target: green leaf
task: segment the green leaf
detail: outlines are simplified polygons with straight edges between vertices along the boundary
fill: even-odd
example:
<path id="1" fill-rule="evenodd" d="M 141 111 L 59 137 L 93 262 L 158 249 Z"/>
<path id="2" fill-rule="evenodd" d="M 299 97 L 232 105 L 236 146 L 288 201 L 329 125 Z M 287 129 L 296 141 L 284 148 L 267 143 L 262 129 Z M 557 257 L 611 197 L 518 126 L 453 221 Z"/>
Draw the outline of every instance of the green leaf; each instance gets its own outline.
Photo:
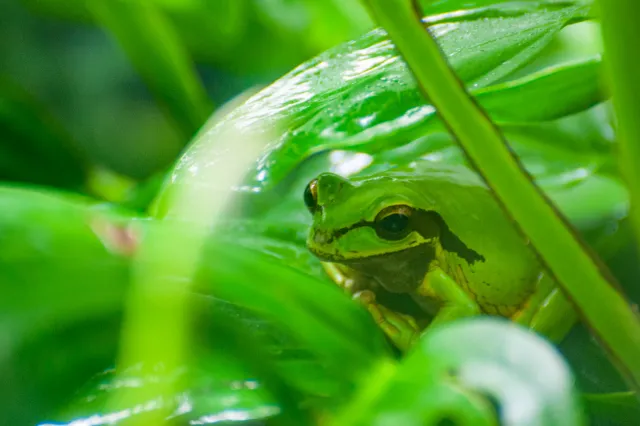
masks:
<path id="1" fill-rule="evenodd" d="M 250 99 L 226 117 L 227 122 L 239 129 L 267 129 L 276 124 L 286 127 L 279 136 L 269 142 L 246 185 L 254 191 L 277 184 L 303 160 L 315 152 L 332 148 L 374 145 L 395 146 L 407 144 L 425 133 L 422 119 L 433 112 L 418 92 L 415 82 L 383 31 L 376 30 L 356 40 L 337 47 L 302 65 Z M 515 17 L 474 20 L 433 26 L 433 31 L 461 78 L 472 87 L 480 88 L 500 79 L 529 61 L 568 21 L 582 18 L 584 10 L 575 6 L 538 11 Z M 218 146 L 218 128 L 214 128 L 193 144 L 174 170 L 172 180 L 179 186 L 183 177 L 197 170 L 195 178 L 208 166 L 197 163 L 202 151 L 214 156 Z M 599 91 L 589 84 L 579 96 L 573 109 L 598 100 L 588 98 Z M 555 80 L 566 85 L 570 80 L 565 77 L 573 71 L 587 75 L 593 63 L 582 68 L 570 69 Z M 514 95 L 520 88 L 503 87 L 505 91 L 512 90 Z M 203 185 L 216 186 L 214 182 L 198 182 Z M 509 98 L 517 101 L 518 97 L 513 95 Z M 561 107 L 554 110 L 560 114 Z"/>
<path id="2" fill-rule="evenodd" d="M 94 231 L 108 221 L 120 223 L 129 219 L 111 209 L 107 209 L 78 196 L 61 194 L 42 190 L 32 190 L 0 186 L 0 208 L 3 213 L 0 220 L 0 288 L 3 296 L 0 300 L 0 328 L 5 356 L 0 364 L 4 379 L 0 387 L 0 396 L 7 408 L 3 414 L 4 419 L 12 419 L 11 424 L 34 424 L 43 413 L 61 405 L 90 376 L 110 362 L 114 352 L 119 322 L 114 321 L 121 305 L 128 276 L 128 262 L 125 256 L 110 251 Z M 83 342 L 78 347 L 70 343 Z"/>
<path id="3" fill-rule="evenodd" d="M 173 230 L 161 222 L 137 219 L 125 212 L 95 203 L 82 197 L 32 189 L 0 187 L 0 207 L 5 213 L 0 219 L 0 287 L 4 296 L 0 301 L 0 329 L 7 355 L 0 364 L 0 369 L 8 379 L 0 387 L 0 395 L 12 408 L 4 413 L 19 424 L 35 422 L 69 402 L 72 393 L 91 376 L 113 364 L 125 297 L 130 288 L 132 255 L 140 241 L 153 235 L 154 241 Z M 278 374 L 273 383 L 284 383 L 296 391 L 338 403 L 352 385 L 372 364 L 389 355 L 389 347 L 367 312 L 348 298 L 334 284 L 311 277 L 306 266 L 312 256 L 297 243 L 288 243 L 288 234 L 277 225 L 271 230 L 263 224 L 250 222 L 224 226 L 230 232 L 208 241 L 198 273 L 197 286 L 188 300 L 189 322 L 206 341 L 192 340 L 187 353 L 209 348 L 230 357 L 220 333 L 232 333 L 228 341 L 256 340 L 267 354 L 241 374 L 243 366 L 230 367 L 238 380 L 247 380 L 246 372 L 258 367 Z M 198 407 L 213 410 L 206 398 L 223 398 L 221 393 L 206 394 L 190 381 L 187 387 L 205 399 Z M 169 259 L 157 257 L 151 269 L 170 262 L 182 262 L 180 250 L 173 250 Z M 202 367 L 213 376 L 193 378 L 225 380 L 218 370 Z M 231 325 L 240 327 L 242 338 L 228 329 Z M 30 411 L 22 409 L 29 401 L 37 401 Z M 285 404 L 286 398 L 279 394 L 277 401 Z M 269 359 L 278 364 L 267 369 Z M 188 236 L 191 228 L 184 228 L 183 233 Z M 246 354 L 257 354 L 257 350 L 251 349 Z M 107 411 L 118 407 L 109 404 Z M 319 275 L 319 264 L 313 265 Z M 190 328 L 182 332 L 192 334 Z"/>
<path id="4" fill-rule="evenodd" d="M 117 227 L 131 219 L 114 209 L 102 206 L 82 197 L 47 191 L 0 186 L 0 209 L 3 213 L 0 223 L 0 261 L 3 273 L 0 279 L 2 286 L 13 291 L 5 292 L 2 301 L 3 325 L 14 327 L 18 330 L 26 324 L 33 328 L 40 324 L 47 327 L 51 315 L 65 312 L 69 320 L 84 314 L 101 311 L 103 306 L 111 306 L 123 289 L 117 285 L 127 276 L 127 259 L 118 250 L 110 251 L 118 240 L 100 239 L 105 224 L 113 223 Z M 74 294 L 74 286 L 84 286 L 93 281 L 104 293 L 96 292 L 90 300 L 77 301 L 72 297 L 59 297 Z M 28 288 L 28 292 L 17 291 L 22 288 Z M 66 320 L 58 316 L 57 321 Z"/>
<path id="5" fill-rule="evenodd" d="M 142 361 L 130 366 L 121 365 L 107 370 L 93 377 L 68 406 L 47 419 L 72 425 L 80 419 L 116 420 L 118 424 L 148 421 L 159 414 L 163 420 L 185 424 L 208 422 L 212 419 L 253 421 L 277 417 L 279 424 L 296 425 L 309 416 L 295 404 L 296 391 L 285 383 L 285 376 L 281 376 L 272 356 L 261 343 L 265 343 L 247 332 L 246 328 L 226 313 L 210 310 L 217 307 L 207 301 L 194 299 L 191 304 L 192 328 L 191 332 L 195 337 L 189 348 L 189 356 L 185 363 L 174 370 L 168 370 L 160 363 L 152 364 Z M 159 390 L 158 382 L 170 382 L 173 394 L 163 395 Z M 116 403 L 112 402 L 115 395 Z"/>
<path id="6" fill-rule="evenodd" d="M 168 21 L 152 2 L 134 2 L 123 0 L 100 0 L 87 3 L 96 20 L 115 37 L 160 103 L 174 120 L 182 132 L 185 139 L 191 137 L 206 120 L 212 109 L 212 105 L 196 73 L 188 55 Z"/>
<path id="7" fill-rule="evenodd" d="M 607 98 L 600 84 L 601 74 L 601 58 L 594 58 L 574 63 L 551 67 L 522 79 L 471 92 L 494 121 L 500 124 L 504 123 L 548 121 L 571 115 L 589 109 Z"/>
<path id="8" fill-rule="evenodd" d="M 16 83 L 9 79 L 0 77 L 0 136 L 0 179 L 6 180 L 32 183 L 79 191 L 83 191 L 88 172 L 88 166 L 84 157 L 79 151 L 71 137 L 49 112 Z"/>
<path id="9" fill-rule="evenodd" d="M 636 3 L 629 1 L 613 0 L 606 2 L 599 1 L 602 18 L 603 38 L 605 45 L 605 53 L 608 60 L 608 79 L 614 95 L 613 104 L 616 111 L 619 158 L 621 172 L 629 186 L 631 202 L 631 218 L 638 246 L 640 247 L 640 187 L 639 183 L 640 175 L 640 169 L 638 165 L 640 158 L 640 125 L 637 119 L 640 109 L 638 102 L 638 96 L 640 89 L 637 76 L 640 71 L 640 61 L 623 42 L 640 36 L 640 30 L 632 18 L 639 11 Z"/>
<path id="10" fill-rule="evenodd" d="M 377 374 L 373 374 L 361 385 L 361 395 L 348 405 L 332 424 L 369 425 L 374 424 L 437 425 L 449 422 L 458 425 L 495 425 L 493 403 L 498 406 L 500 425 L 581 425 L 584 421 L 569 369 L 551 345 L 531 332 L 504 320 L 477 318 L 439 327 L 426 334 L 398 366 L 382 366 Z"/>
<path id="11" fill-rule="evenodd" d="M 343 295 L 339 288 L 332 283 L 319 280 L 283 264 L 285 259 L 276 255 L 280 262 L 275 262 L 272 256 L 236 245 L 231 251 L 229 244 L 219 244 L 206 247 L 205 259 L 216 259 L 215 264 L 204 266 L 199 279 L 200 284 L 195 291 L 205 292 L 256 312 L 286 328 L 314 353 L 320 355 L 329 369 L 345 377 L 357 376 L 381 357 L 388 355 L 388 347 L 365 310 Z M 268 286 L 256 281 L 256 277 L 265 277 Z M 307 330 L 313 330 L 312 336 Z"/>

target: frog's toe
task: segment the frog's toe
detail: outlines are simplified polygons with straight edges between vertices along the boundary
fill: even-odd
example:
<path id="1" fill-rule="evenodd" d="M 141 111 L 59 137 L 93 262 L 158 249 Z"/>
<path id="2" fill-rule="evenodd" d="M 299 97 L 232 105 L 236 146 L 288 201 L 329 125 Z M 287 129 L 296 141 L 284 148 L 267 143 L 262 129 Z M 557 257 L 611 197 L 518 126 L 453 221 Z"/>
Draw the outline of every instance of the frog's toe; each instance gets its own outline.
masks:
<path id="1" fill-rule="evenodd" d="M 421 329 L 414 318 L 408 315 L 396 312 L 380 304 L 376 303 L 375 293 L 369 290 L 364 290 L 354 294 L 353 299 L 359 302 L 366 308 L 378 326 L 392 342 L 396 346 L 403 351 L 407 350 L 418 337 L 421 333 Z"/>
<path id="2" fill-rule="evenodd" d="M 363 290 L 358 292 L 357 292 L 353 295 L 353 299 L 366 306 L 369 305 L 374 304 L 376 300 L 376 297 L 374 292 L 370 290 Z"/>

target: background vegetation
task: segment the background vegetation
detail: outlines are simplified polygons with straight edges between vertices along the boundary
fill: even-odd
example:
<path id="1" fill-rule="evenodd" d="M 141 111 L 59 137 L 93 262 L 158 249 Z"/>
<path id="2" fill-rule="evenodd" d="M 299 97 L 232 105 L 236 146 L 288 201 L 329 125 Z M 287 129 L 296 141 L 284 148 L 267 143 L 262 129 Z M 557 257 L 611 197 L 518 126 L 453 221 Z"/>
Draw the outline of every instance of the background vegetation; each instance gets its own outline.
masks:
<path id="1" fill-rule="evenodd" d="M 504 424 L 636 424 L 640 417 L 636 397 L 585 326 L 577 325 L 559 347 L 562 357 L 535 335 L 502 322 L 476 320 L 431 333 L 405 358 L 391 348 L 368 316 L 329 282 L 303 244 L 310 220 L 300 197 L 305 184 L 318 173 L 329 169 L 350 177 L 420 161 L 438 165 L 467 164 L 384 32 L 377 29 L 359 1 L 211 1 L 197 0 L 8 1 L 0 12 L 0 237 L 1 332 L 0 389 L 7 424 L 227 424 L 495 424 L 498 418 Z M 615 120 L 603 67 L 599 12 L 587 1 L 540 1 L 518 2 L 440 0 L 421 4 L 445 55 L 468 88 L 501 129 L 531 174 L 605 261 L 632 301 L 638 300 L 636 247 L 628 224 L 629 194 L 617 168 Z M 524 400 L 537 409 L 527 414 L 519 410 Z"/>

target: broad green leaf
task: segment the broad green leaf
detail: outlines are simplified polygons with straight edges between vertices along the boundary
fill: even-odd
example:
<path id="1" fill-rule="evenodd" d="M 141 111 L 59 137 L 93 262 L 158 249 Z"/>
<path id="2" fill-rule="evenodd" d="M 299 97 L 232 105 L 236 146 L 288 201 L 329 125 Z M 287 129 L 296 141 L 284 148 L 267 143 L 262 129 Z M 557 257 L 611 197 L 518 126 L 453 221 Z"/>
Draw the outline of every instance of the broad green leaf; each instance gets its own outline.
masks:
<path id="1" fill-rule="evenodd" d="M 133 217 L 126 213 L 93 202 L 82 197 L 32 189 L 5 187 L 0 190 L 0 205 L 5 213 L 0 219 L 0 285 L 4 294 L 0 304 L 0 330 L 7 356 L 0 365 L 9 378 L 0 388 L 0 395 L 14 410 L 4 412 L 10 418 L 31 420 L 68 402 L 72 392 L 93 374 L 112 365 L 125 295 L 130 283 L 131 260 L 140 241 L 153 233 L 163 233 L 163 223 Z M 296 243 L 288 242 L 297 235 L 286 232 L 279 226 L 249 222 L 228 224 L 226 233 L 210 241 L 203 255 L 194 295 L 190 299 L 190 313 L 199 328 L 213 322 L 197 312 L 227 315 L 222 323 L 237 324 L 248 339 L 259 339 L 262 347 L 277 364 L 277 375 L 299 392 L 337 403 L 356 378 L 366 373 L 368 366 L 389 354 L 387 344 L 366 311 L 347 298 L 333 284 L 315 279 L 309 271 L 315 269 L 315 275 L 320 276 L 319 264 L 310 266 L 311 256 Z M 160 258 L 156 262 L 181 262 L 179 250 L 168 259 Z M 32 410 L 23 411 L 26 401 L 40 401 Z M 209 330 L 204 335 L 214 337 L 210 347 L 217 347 L 216 332 Z M 60 360 L 55 366 L 50 365 L 53 355 Z"/>
<path id="2" fill-rule="evenodd" d="M 156 97 L 175 121 L 186 139 L 192 136 L 206 120 L 207 116 L 211 113 L 212 107 L 205 90 L 198 78 L 188 55 L 163 13 L 151 2 L 134 2 L 123 0 L 101 0 L 89 2 L 89 6 L 96 20 L 112 34 L 127 54 L 135 67 L 145 80 Z"/>
<path id="3" fill-rule="evenodd" d="M 529 123 L 536 123 L 555 120 L 583 111 L 598 104 L 607 98 L 599 83 L 601 64 L 599 57 L 578 62 L 551 67 L 524 78 L 479 89 L 471 89 L 471 93 L 495 122 L 503 127 Z M 408 137 L 446 131 L 446 129 L 438 118 L 434 107 L 430 103 L 412 109 L 409 115 L 384 123 L 380 127 L 382 131 L 378 133 L 375 127 L 368 129 L 361 134 L 345 141 L 322 141 L 321 145 L 310 147 L 311 152 L 331 148 L 356 149 L 360 148 L 369 153 L 374 153 L 378 150 L 392 148 L 400 142 L 395 142 L 395 134 L 391 140 L 381 138 L 387 134 L 391 135 L 395 132 Z M 414 155 L 423 154 L 419 149 L 414 149 Z"/>
<path id="4" fill-rule="evenodd" d="M 601 63 L 599 59 L 590 59 L 572 64 L 566 64 L 541 71 L 519 80 L 493 85 L 486 88 L 471 90 L 471 93 L 496 123 L 507 129 L 515 126 L 556 120 L 585 110 L 602 102 L 607 97 L 599 85 Z M 428 134 L 447 131 L 438 118 L 434 107 L 428 104 L 413 109 L 410 116 L 384 123 L 383 132 L 391 133 L 396 131 L 401 135 L 409 136 L 413 135 L 423 137 Z M 392 139 L 382 139 L 383 133 L 378 135 L 375 128 L 370 128 L 365 133 L 344 142 L 322 141 L 325 143 L 311 148 L 312 152 L 327 148 L 360 149 L 371 154 L 379 150 L 392 148 L 399 143 Z M 421 144 L 419 140 L 414 143 L 413 155 L 421 155 L 431 150 L 430 143 Z M 532 138 L 538 142 L 540 150 L 550 143 L 540 143 L 541 139 Z"/>
<path id="5" fill-rule="evenodd" d="M 143 361 L 130 366 L 120 366 L 106 370 L 92 378 L 68 406 L 42 424 L 74 424 L 80 420 L 122 424 L 150 419 L 156 413 L 166 414 L 164 420 L 180 424 L 210 423 L 212 419 L 224 420 L 242 420 L 246 423 L 276 417 L 281 425 L 296 425 L 309 415 L 300 410 L 292 396 L 297 393 L 285 383 L 285 376 L 281 376 L 272 356 L 247 330 L 232 317 L 219 311 L 210 311 L 214 305 L 202 300 L 192 306 L 194 342 L 189 349 L 189 356 L 185 363 L 174 370 L 168 370 L 160 363 L 150 365 Z M 159 392 L 158 382 L 170 381 L 175 392 L 167 396 Z M 115 405 L 111 402 L 114 395 L 118 397 Z"/>
<path id="6" fill-rule="evenodd" d="M 3 213 L 0 223 L 0 260 L 2 272 L 0 279 L 2 286 L 13 291 L 3 291 L 2 325 L 18 331 L 28 324 L 32 329 L 40 325 L 47 327 L 52 316 L 64 313 L 67 317 L 56 317 L 58 321 L 71 320 L 86 314 L 100 312 L 103 306 L 112 306 L 114 298 L 118 298 L 123 290 L 119 285 L 127 276 L 126 248 L 120 251 L 115 247 L 119 242 L 116 234 L 110 234 L 107 225 L 121 226 L 131 219 L 113 209 L 101 206 L 82 197 L 47 191 L 4 186 L 0 188 L 0 209 Z M 88 283 L 95 283 L 97 290 L 89 300 L 78 301 L 71 295 Z"/>
<path id="7" fill-rule="evenodd" d="M 547 121 L 565 117 L 588 109 L 603 101 L 607 97 L 600 84 L 601 72 L 601 62 L 599 58 L 595 58 L 579 62 L 549 68 L 520 80 L 509 82 L 472 92 L 482 106 L 496 123 L 530 122 Z"/>
<path id="8" fill-rule="evenodd" d="M 422 135 L 425 130 L 416 125 L 429 110 L 417 89 L 413 79 L 383 31 L 377 29 L 359 39 L 330 50 L 299 67 L 250 99 L 225 118 L 238 129 L 268 129 L 276 123 L 287 123 L 279 136 L 269 143 L 246 184 L 248 188 L 255 190 L 278 183 L 302 160 L 317 151 L 360 144 L 403 145 Z M 473 87 L 481 88 L 507 75 L 537 54 L 553 35 L 571 20 L 580 19 L 584 10 L 576 7 L 566 7 L 556 10 L 544 10 L 511 18 L 489 19 L 434 25 L 432 30 L 463 80 Z M 184 177 L 197 170 L 195 177 L 208 166 L 197 162 L 203 153 L 215 154 L 217 147 L 217 128 L 213 128 L 191 146 L 174 171 L 172 181 L 180 184 Z M 587 87 L 584 94 L 598 92 Z M 202 182 L 198 184 L 216 186 L 214 182 Z M 580 98 L 582 103 L 588 95 Z"/>
<path id="9" fill-rule="evenodd" d="M 128 277 L 127 257 L 110 251 L 94 231 L 110 220 L 118 223 L 129 219 L 108 209 L 102 208 L 83 198 L 41 190 L 1 187 L 0 192 L 0 267 L 0 287 L 3 296 L 0 300 L 0 333 L 2 337 L 4 354 L 0 366 L 4 379 L 0 387 L 0 395 L 6 407 L 2 418 L 14 420 L 10 424 L 34 424 L 43 413 L 60 405 L 89 377 L 108 363 L 114 355 L 118 325 L 117 317 Z"/>
<path id="10" fill-rule="evenodd" d="M 284 326 L 313 352 L 321 355 L 328 368 L 347 377 L 360 374 L 380 357 L 386 355 L 388 348 L 377 332 L 373 332 L 374 326 L 366 311 L 355 304 L 331 283 L 321 281 L 283 264 L 287 259 L 280 257 L 281 262 L 274 262 L 272 255 L 237 246 L 231 250 L 229 244 L 220 244 L 206 249 L 204 259 L 215 259 L 215 263 L 207 262 L 198 281 L 197 291 L 211 294 L 252 310 Z M 256 276 L 263 279 L 256 282 Z M 214 283 L 211 288 L 207 283 Z"/>
<path id="11" fill-rule="evenodd" d="M 4 180 L 34 183 L 79 191 L 83 191 L 88 172 L 88 164 L 69 134 L 49 113 L 18 84 L 6 78 L 0 78 L 0 179 Z"/>
<path id="12" fill-rule="evenodd" d="M 484 318 L 460 321 L 440 327 L 425 335 L 398 366 L 382 366 L 378 374 L 373 374 L 362 385 L 362 397 L 349 404 L 332 424 L 369 425 L 401 424 L 406 425 L 439 425 L 445 423 L 460 425 L 495 425 L 496 413 L 501 425 L 581 425 L 584 421 L 569 369 L 551 345 L 539 337 L 512 323 L 502 320 Z M 500 414 L 494 412 L 493 403 L 497 405 Z"/>

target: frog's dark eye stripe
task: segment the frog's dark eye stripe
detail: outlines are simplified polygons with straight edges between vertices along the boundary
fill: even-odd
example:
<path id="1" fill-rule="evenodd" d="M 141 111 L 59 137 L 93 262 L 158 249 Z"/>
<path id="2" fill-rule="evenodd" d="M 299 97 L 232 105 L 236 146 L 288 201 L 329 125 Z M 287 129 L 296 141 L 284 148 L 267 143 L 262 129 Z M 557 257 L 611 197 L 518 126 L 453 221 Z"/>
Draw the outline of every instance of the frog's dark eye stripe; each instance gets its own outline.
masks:
<path id="1" fill-rule="evenodd" d="M 313 179 L 307 186 L 304 191 L 303 199 L 305 204 L 307 208 L 312 214 L 316 211 L 318 206 L 317 201 L 317 188 L 318 184 L 317 179 Z"/>
<path id="2" fill-rule="evenodd" d="M 400 240 L 406 237 L 410 232 L 414 230 L 415 220 L 417 219 L 416 212 L 413 208 L 405 205 L 397 205 L 388 207 L 380 211 L 373 221 L 361 221 L 345 228 L 339 229 L 333 233 L 333 239 L 339 238 L 354 229 L 365 227 L 370 227 L 374 229 L 377 235 L 381 238 L 392 241 Z"/>
<path id="3" fill-rule="evenodd" d="M 404 238 L 412 231 L 412 222 L 411 218 L 414 210 L 410 207 L 405 205 L 397 205 L 388 207 L 380 211 L 374 221 L 374 229 L 379 237 L 388 240 L 399 240 Z"/>

